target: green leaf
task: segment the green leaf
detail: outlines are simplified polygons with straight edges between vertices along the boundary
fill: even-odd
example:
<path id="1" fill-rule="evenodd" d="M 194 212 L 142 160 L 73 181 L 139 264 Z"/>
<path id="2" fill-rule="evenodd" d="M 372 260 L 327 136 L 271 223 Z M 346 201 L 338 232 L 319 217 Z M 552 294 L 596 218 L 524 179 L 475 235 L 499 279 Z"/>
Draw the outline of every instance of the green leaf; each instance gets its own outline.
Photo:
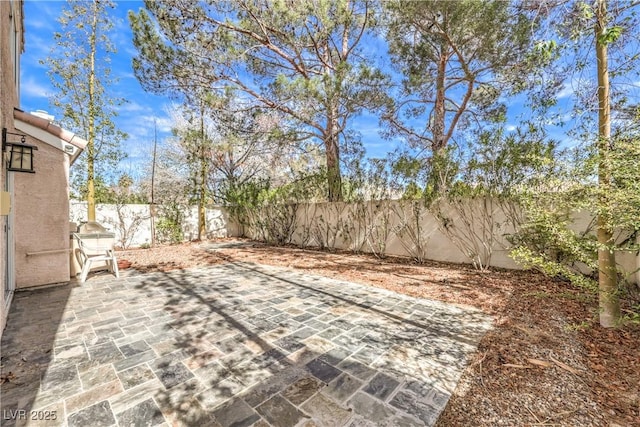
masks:
<path id="1" fill-rule="evenodd" d="M 606 28 L 603 34 L 599 35 L 598 39 L 598 43 L 601 44 L 608 45 L 617 41 L 621 35 L 624 27 L 618 26 L 614 26 L 612 27 Z"/>

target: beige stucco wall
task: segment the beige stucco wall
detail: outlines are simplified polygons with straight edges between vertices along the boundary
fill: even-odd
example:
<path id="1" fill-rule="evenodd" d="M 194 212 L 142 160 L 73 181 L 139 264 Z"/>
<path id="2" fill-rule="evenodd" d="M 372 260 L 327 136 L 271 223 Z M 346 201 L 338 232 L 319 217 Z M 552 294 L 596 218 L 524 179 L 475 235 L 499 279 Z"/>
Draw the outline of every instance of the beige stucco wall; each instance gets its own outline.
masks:
<path id="1" fill-rule="evenodd" d="M 317 246 L 319 242 L 317 236 L 319 232 L 327 230 L 326 223 L 339 224 L 342 231 L 336 233 L 335 247 L 340 249 L 370 252 L 384 244 L 385 254 L 397 256 L 416 257 L 438 261 L 460 263 L 470 263 L 472 259 L 464 253 L 471 249 L 484 253 L 480 257 L 491 266 L 505 268 L 515 269 L 519 266 L 508 256 L 507 243 L 501 236 L 506 233 L 506 218 L 497 205 L 485 205 L 477 201 L 464 207 L 464 212 L 449 206 L 443 206 L 442 213 L 451 219 L 452 227 L 463 227 L 463 222 L 467 221 L 476 234 L 493 231 L 493 245 L 490 251 L 485 251 L 480 240 L 457 245 L 443 231 L 438 222 L 430 211 L 423 207 L 415 210 L 410 201 L 388 201 L 366 202 L 362 204 L 326 203 L 311 205 L 303 205 L 298 211 L 298 226 L 294 235 L 294 243 Z M 482 214 L 485 208 L 490 210 L 492 224 L 482 223 L 487 216 Z M 458 233 L 453 233 L 454 237 L 468 235 L 463 229 Z M 387 238 L 382 240 L 384 224 L 386 224 Z"/>
<path id="2" fill-rule="evenodd" d="M 333 248 L 355 251 L 372 252 L 383 247 L 386 255 L 420 258 L 438 261 L 458 263 L 471 263 L 471 258 L 465 254 L 471 250 L 481 253 L 482 262 L 495 267 L 515 269 L 520 268 L 508 255 L 507 243 L 502 236 L 508 232 L 505 216 L 497 205 L 486 205 L 480 202 L 462 207 L 463 211 L 444 205 L 441 213 L 451 219 L 452 228 L 458 227 L 461 231 L 457 233 L 445 234 L 438 222 L 427 208 L 415 209 L 409 201 L 388 201 L 366 202 L 362 204 L 332 203 L 307 204 L 299 206 L 297 213 L 296 228 L 291 242 L 303 246 L 320 246 L 324 244 Z M 485 236 L 493 235 L 493 244 L 490 250 L 484 249 L 481 238 L 455 245 L 450 237 L 470 235 L 463 226 L 466 221 L 477 236 L 484 232 Z M 243 231 L 249 237 L 260 239 L 262 235 L 249 227 L 237 227 L 239 232 Z M 488 219 L 489 215 L 481 215 L 487 208 L 492 214 L 488 225 L 483 219 Z M 229 231 L 228 235 L 239 235 Z"/>
<path id="3" fill-rule="evenodd" d="M 19 96 L 16 86 L 16 76 L 14 72 L 14 60 L 10 45 L 12 28 L 9 24 L 9 16 L 13 13 L 18 33 L 18 43 L 17 50 L 20 54 L 22 50 L 22 1 L 0 1 L 0 17 L 2 17 L 2 25 L 0 25 L 0 128 L 7 128 L 10 132 L 14 131 L 13 124 L 13 109 L 19 105 Z M 0 243 L 0 337 L 5 326 L 8 313 L 5 299 L 4 290 L 7 277 L 6 273 L 7 267 L 7 232 L 7 216 L 0 216 L 0 233 L 2 237 Z M 0 167 L 0 190 L 5 191 L 6 187 L 6 168 L 3 160 Z"/>
<path id="4" fill-rule="evenodd" d="M 0 25 L 0 128 L 7 127 L 8 117 L 8 111 L 12 111 L 12 99 L 9 98 L 11 91 L 15 93 L 15 89 L 10 87 L 8 83 L 13 81 L 8 76 L 13 75 L 9 72 L 9 49 L 7 45 L 9 28 L 5 25 Z M 0 216 L 0 233 L 1 237 L 0 242 L 0 337 L 5 325 L 7 313 L 5 309 L 4 289 L 6 278 L 6 226 L 7 216 Z M 1 162 L 0 171 L 0 190 L 4 191 L 5 187 L 5 171 L 4 162 Z M 10 5 L 6 2 L 0 2 L 0 17 L 8 16 Z"/>
<path id="5" fill-rule="evenodd" d="M 367 202 L 362 204 L 330 203 L 306 204 L 298 206 L 295 229 L 291 242 L 303 246 L 322 246 L 353 251 L 372 252 L 384 248 L 385 254 L 456 263 L 472 263 L 472 257 L 466 254 L 479 253 L 483 264 L 501 268 L 522 269 L 509 255 L 510 246 L 505 236 L 514 232 L 501 207 L 498 203 L 483 199 L 471 201 L 465 201 L 456 207 L 443 206 L 440 214 L 449 219 L 449 229 L 453 231 L 446 234 L 441 222 L 426 208 L 414 210 L 410 203 L 405 201 L 387 201 Z M 628 281 L 640 283 L 640 257 L 633 253 L 616 253 L 616 260 L 622 269 L 629 274 Z M 227 230 L 228 235 L 244 235 L 260 240 L 263 236 L 262 232 L 247 226 L 235 226 L 230 223 Z M 591 216 L 585 211 L 576 216 L 574 223 L 575 230 L 583 232 L 591 222 Z"/>
<path id="6" fill-rule="evenodd" d="M 68 156 L 58 149 L 29 137 L 27 143 L 35 145 L 39 148 L 34 154 L 34 168 L 37 173 L 16 173 L 14 186 L 15 200 L 16 289 L 69 281 L 69 226 L 68 175 L 69 161 Z"/>

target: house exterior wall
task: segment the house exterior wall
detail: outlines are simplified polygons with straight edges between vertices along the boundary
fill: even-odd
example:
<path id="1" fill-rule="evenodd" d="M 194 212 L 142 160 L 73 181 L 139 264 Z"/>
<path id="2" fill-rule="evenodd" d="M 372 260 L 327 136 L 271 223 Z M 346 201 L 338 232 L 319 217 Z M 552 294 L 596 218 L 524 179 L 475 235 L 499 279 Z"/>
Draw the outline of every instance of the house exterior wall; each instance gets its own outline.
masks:
<path id="1" fill-rule="evenodd" d="M 34 154 L 34 168 L 37 173 L 18 173 L 14 175 L 15 223 L 15 251 L 16 289 L 20 289 L 54 283 L 67 282 L 69 278 L 69 237 L 68 216 L 69 210 L 68 191 L 68 181 L 69 157 L 60 150 L 38 140 L 28 137 L 26 142 L 39 148 Z"/>
<path id="2" fill-rule="evenodd" d="M 13 0 L 9 1 L 0 1 L 0 128 L 7 128 L 9 132 L 14 132 L 13 123 L 13 109 L 19 105 L 19 92 L 18 88 L 19 74 L 19 56 L 23 49 L 23 40 L 22 17 L 23 9 L 22 0 Z M 0 294 L 0 337 L 5 325 L 8 313 L 7 303 L 4 290 L 7 280 L 7 232 L 8 216 L 0 216 L 0 233 L 2 237 L 0 241 Z M 5 161 L 0 161 L 0 191 L 7 191 L 7 178 Z"/>

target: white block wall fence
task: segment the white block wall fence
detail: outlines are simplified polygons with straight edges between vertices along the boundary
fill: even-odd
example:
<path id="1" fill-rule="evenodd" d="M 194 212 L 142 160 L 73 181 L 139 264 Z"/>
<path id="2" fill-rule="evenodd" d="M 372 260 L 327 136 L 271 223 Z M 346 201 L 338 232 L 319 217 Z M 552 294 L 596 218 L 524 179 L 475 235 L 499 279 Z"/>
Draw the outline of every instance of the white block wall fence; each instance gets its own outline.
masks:
<path id="1" fill-rule="evenodd" d="M 121 247 L 137 247 L 151 243 L 151 222 L 150 205 L 140 204 L 126 204 L 122 205 L 108 204 L 96 204 L 96 221 L 115 233 L 116 244 Z M 210 239 L 230 236 L 226 230 L 234 228 L 227 224 L 227 214 L 223 207 L 215 207 L 206 210 L 207 226 L 206 238 Z M 197 239 L 198 224 L 197 215 L 197 207 L 191 207 L 185 215 L 182 228 L 185 241 Z M 87 202 L 70 201 L 70 221 L 79 224 L 86 221 Z M 159 219 L 156 215 L 156 228 Z"/>
<path id="2" fill-rule="evenodd" d="M 441 224 L 428 210 L 417 212 L 412 209 L 411 204 L 399 201 L 378 201 L 356 204 L 332 203 L 303 204 L 298 206 L 290 242 L 300 246 L 324 246 L 339 249 L 399 256 L 418 257 L 430 260 L 459 263 L 471 263 L 474 252 L 481 263 L 495 267 L 518 269 L 522 268 L 509 257 L 509 245 L 504 236 L 512 232 L 507 224 L 506 217 L 499 206 L 489 206 L 490 220 L 480 212 L 487 212 L 487 206 L 471 202 L 468 207 L 444 209 L 442 213 L 449 218 L 451 230 L 457 229 L 459 233 L 446 233 Z M 96 220 L 115 233 L 116 245 L 127 247 L 134 247 L 151 243 L 150 205 L 120 205 L 98 204 L 96 208 Z M 215 207 L 206 209 L 207 221 L 207 239 L 244 236 L 259 240 L 265 239 L 265 232 L 254 227 L 240 225 L 231 218 L 224 207 Z M 629 278 L 632 282 L 640 283 L 640 256 L 634 253 L 617 253 L 616 258 L 622 269 L 630 274 Z M 185 241 L 197 239 L 197 207 L 191 207 L 185 215 L 182 229 Z M 86 202 L 70 201 L 70 221 L 81 223 L 86 217 Z M 589 214 L 578 215 L 575 221 L 576 229 L 584 228 L 590 221 Z M 460 242 L 460 235 L 474 236 L 466 241 Z M 260 223 L 262 219 L 258 218 L 254 223 Z"/>

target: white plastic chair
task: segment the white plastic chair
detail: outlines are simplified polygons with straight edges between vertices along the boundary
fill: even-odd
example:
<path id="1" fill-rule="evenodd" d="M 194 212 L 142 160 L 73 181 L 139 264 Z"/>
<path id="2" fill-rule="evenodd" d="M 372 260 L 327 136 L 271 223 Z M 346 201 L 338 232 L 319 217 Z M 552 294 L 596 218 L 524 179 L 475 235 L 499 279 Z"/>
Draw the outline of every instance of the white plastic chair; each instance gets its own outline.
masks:
<path id="1" fill-rule="evenodd" d="M 75 237 L 78 242 L 82 267 L 80 278 L 81 283 L 85 282 L 88 274 L 91 269 L 94 262 L 104 262 L 107 264 L 107 268 L 119 279 L 119 272 L 115 252 L 113 247 L 93 247 L 86 244 L 80 236 L 75 235 Z"/>

